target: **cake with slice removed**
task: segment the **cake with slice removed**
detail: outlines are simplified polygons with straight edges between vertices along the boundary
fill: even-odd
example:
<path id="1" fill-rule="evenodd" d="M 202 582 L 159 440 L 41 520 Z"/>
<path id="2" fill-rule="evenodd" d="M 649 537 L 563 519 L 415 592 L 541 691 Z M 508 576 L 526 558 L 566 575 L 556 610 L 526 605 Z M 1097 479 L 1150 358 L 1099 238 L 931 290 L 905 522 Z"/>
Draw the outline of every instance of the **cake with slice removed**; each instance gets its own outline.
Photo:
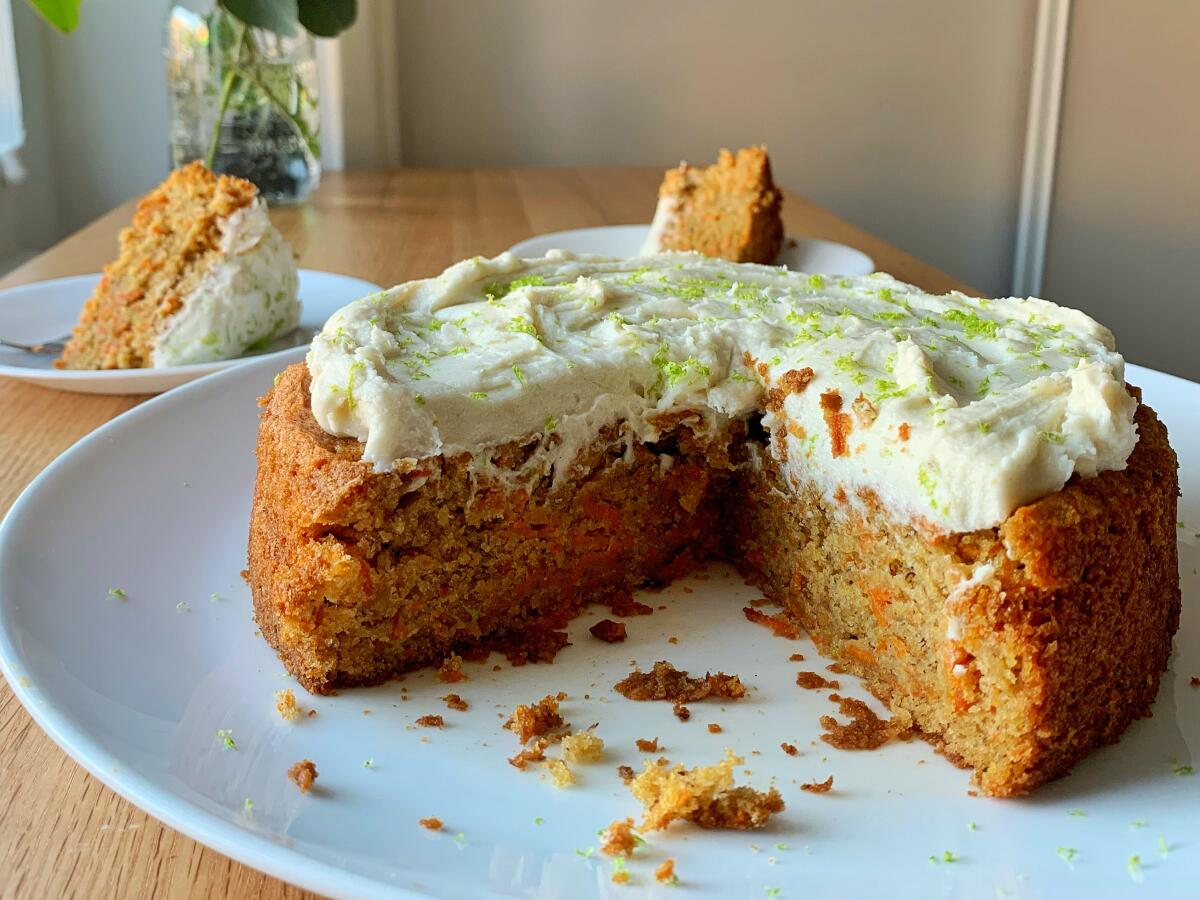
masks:
<path id="1" fill-rule="evenodd" d="M 131 226 L 121 231 L 118 258 L 106 266 L 98 286 L 84 305 L 79 320 L 55 367 L 66 369 L 114 369 L 173 366 L 234 358 L 293 330 L 299 322 L 298 275 L 291 249 L 269 219 L 265 204 L 252 183 L 229 175 L 216 176 L 197 161 L 172 172 L 165 181 L 140 200 Z"/>
<path id="2" fill-rule="evenodd" d="M 769 158 L 764 147 L 742 148 L 734 154 L 723 148 L 715 165 L 703 168 L 683 162 L 676 168 L 667 171 L 659 190 L 657 207 L 642 253 L 650 254 L 666 251 L 694 251 L 736 262 L 772 263 L 779 252 L 784 237 L 781 216 L 782 195 L 773 182 Z"/>
<path id="3" fill-rule="evenodd" d="M 1124 380 L 1124 363 L 1109 332 L 1084 314 L 1043 301 L 929 295 L 885 275 L 833 279 L 680 253 L 621 261 L 554 253 L 541 260 L 479 259 L 353 303 L 332 317 L 303 364 L 287 369 L 264 401 L 250 533 L 248 577 L 262 633 L 304 687 L 317 692 L 378 681 L 474 648 L 500 645 L 546 656 L 558 628 L 585 605 L 676 577 L 708 556 L 729 559 L 805 626 L 818 646 L 887 702 L 900 724 L 919 729 L 995 796 L 1019 795 L 1056 776 L 1150 710 L 1178 623 L 1180 604 L 1175 538 L 1176 462 L 1162 425 Z"/>

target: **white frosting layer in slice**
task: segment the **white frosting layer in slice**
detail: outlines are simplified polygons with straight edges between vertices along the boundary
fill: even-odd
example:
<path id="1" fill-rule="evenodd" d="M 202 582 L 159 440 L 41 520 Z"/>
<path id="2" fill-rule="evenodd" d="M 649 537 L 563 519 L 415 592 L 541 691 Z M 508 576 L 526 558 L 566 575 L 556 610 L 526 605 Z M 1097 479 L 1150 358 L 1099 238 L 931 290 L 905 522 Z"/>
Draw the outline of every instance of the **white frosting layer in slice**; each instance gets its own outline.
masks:
<path id="1" fill-rule="evenodd" d="M 575 455 L 603 426 L 623 422 L 627 439 L 656 440 L 662 414 L 697 410 L 710 425 L 759 413 L 771 388 L 805 380 L 786 373 L 813 370 L 806 388 L 788 394 L 761 424 L 785 443 L 787 474 L 832 496 L 870 490 L 897 516 L 930 531 L 965 531 L 995 526 L 1019 506 L 1062 487 L 1071 476 L 1122 468 L 1136 441 L 1135 402 L 1124 388 L 1123 363 L 1109 331 L 1082 313 L 1038 299 L 979 300 L 959 294 L 932 296 L 883 274 L 838 279 L 675 252 L 627 261 L 554 252 L 543 259 L 521 260 L 510 254 L 458 263 L 437 278 L 411 282 L 352 303 L 331 318 L 308 353 L 314 417 L 327 432 L 364 441 L 364 458 L 381 471 L 432 456 L 469 453 L 482 469 L 491 466 L 488 447 L 537 434 L 542 443 L 521 472 L 495 476 L 564 478 Z"/>
<path id="2" fill-rule="evenodd" d="M 265 204 L 261 199 L 218 222 L 221 233 L 220 255 L 193 290 L 181 297 L 182 307 L 166 321 L 152 351 L 152 366 L 163 367 L 236 358 L 252 348 L 293 330 L 299 323 L 301 305 L 297 295 L 298 275 L 291 249 L 269 218 Z"/>

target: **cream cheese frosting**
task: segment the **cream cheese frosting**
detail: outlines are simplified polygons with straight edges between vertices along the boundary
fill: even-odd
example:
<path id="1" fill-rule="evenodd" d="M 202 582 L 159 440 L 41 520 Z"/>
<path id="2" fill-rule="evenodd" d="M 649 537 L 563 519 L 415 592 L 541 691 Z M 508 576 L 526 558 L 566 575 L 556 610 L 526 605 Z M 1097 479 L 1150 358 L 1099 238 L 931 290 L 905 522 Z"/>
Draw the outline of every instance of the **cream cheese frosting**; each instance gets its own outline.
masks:
<path id="1" fill-rule="evenodd" d="M 259 199 L 218 222 L 221 235 L 218 258 L 194 288 L 181 297 L 182 307 L 167 320 L 152 349 L 151 366 L 164 367 L 236 358 L 252 348 L 296 329 L 302 308 L 297 296 L 298 274 L 290 246 L 270 221 L 264 201 Z"/>
<path id="2" fill-rule="evenodd" d="M 1071 476 L 1122 468 L 1137 439 L 1133 416 L 1137 404 L 1124 387 L 1124 364 L 1110 332 L 1085 314 L 1038 299 L 976 299 L 961 294 L 931 295 L 884 274 L 837 278 L 675 252 L 624 260 L 552 252 L 542 259 L 522 260 L 512 254 L 462 261 L 435 278 L 411 282 L 351 303 L 331 318 L 308 352 L 313 414 L 324 431 L 363 441 L 363 458 L 382 472 L 440 455 L 470 454 L 477 468 L 505 478 L 566 477 L 576 454 L 605 426 L 620 424 L 626 440 L 656 441 L 662 416 L 692 410 L 708 428 L 763 413 L 762 426 L 775 436 L 770 448 L 794 483 L 814 484 L 826 497 L 855 497 L 868 490 L 896 516 L 935 534 L 994 527 L 1021 505 L 1061 488 Z M 496 472 L 488 448 L 533 435 L 540 443 L 519 473 Z"/>

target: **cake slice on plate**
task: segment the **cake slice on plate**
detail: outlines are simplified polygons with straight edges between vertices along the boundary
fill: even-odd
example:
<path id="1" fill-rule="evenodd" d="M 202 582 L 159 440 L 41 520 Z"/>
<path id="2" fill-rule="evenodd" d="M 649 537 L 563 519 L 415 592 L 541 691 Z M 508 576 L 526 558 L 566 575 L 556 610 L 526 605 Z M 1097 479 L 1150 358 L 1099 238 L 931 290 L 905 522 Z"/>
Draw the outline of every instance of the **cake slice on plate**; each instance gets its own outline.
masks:
<path id="1" fill-rule="evenodd" d="M 782 246 L 783 228 L 780 213 L 783 196 L 773 182 L 769 158 L 765 148 L 756 146 L 738 150 L 736 155 L 723 148 L 715 165 L 704 168 L 692 166 L 685 162 L 667 172 L 660 187 L 657 209 L 642 254 L 650 254 L 665 251 L 694 251 L 736 262 L 772 263 Z"/>
<path id="2" fill-rule="evenodd" d="M 132 224 L 119 235 L 119 256 L 105 267 L 100 283 L 84 305 L 79 320 L 56 366 L 63 369 L 116 369 L 172 366 L 234 358 L 296 328 L 299 321 L 298 276 L 291 248 L 269 219 L 265 204 L 251 182 L 228 175 L 216 176 L 197 161 L 177 170 L 140 200 Z"/>

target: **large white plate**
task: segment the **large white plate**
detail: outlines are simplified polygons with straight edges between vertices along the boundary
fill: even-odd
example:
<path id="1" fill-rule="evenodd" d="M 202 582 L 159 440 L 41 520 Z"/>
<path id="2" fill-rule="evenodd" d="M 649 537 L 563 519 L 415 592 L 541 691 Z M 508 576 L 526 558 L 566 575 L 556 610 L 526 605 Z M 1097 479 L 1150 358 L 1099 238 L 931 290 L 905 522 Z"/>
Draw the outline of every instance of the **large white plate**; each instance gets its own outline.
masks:
<path id="1" fill-rule="evenodd" d="M 551 233 L 530 238 L 514 245 L 510 250 L 522 257 L 538 257 L 553 249 L 561 249 L 579 253 L 590 253 L 618 257 L 637 257 L 649 231 L 649 225 L 622 225 L 587 228 Z M 874 271 L 874 262 L 868 255 L 854 248 L 835 242 L 812 238 L 788 236 L 774 263 L 796 271 L 819 274 L 842 275 L 865 275 Z"/>
<path id="2" fill-rule="evenodd" d="M 257 357 L 274 356 L 293 347 L 307 345 L 337 308 L 380 289 L 378 285 L 350 276 L 311 270 L 299 270 L 299 290 L 302 306 L 301 324 L 293 333 L 277 338 L 263 351 L 236 359 L 171 367 L 92 371 L 66 371 L 53 368 L 53 356 L 28 353 L 0 346 L 0 375 L 66 391 L 100 394 L 155 394 Z M 23 344 L 52 340 L 70 332 L 85 300 L 89 297 L 100 277 L 95 274 L 56 279 L 14 287 L 0 292 L 0 338 Z"/>
<path id="3" fill-rule="evenodd" d="M 0 662 L 17 695 L 52 738 L 101 780 L 163 821 L 232 857 L 311 889 L 338 895 L 430 894 L 451 897 L 763 897 L 770 886 L 786 897 L 982 897 L 1193 896 L 1200 881 L 1200 777 L 1174 774 L 1200 751 L 1200 692 L 1187 683 L 1200 668 L 1200 441 L 1200 386 L 1134 366 L 1129 373 L 1169 425 L 1182 462 L 1184 614 L 1171 667 L 1151 717 L 1136 723 L 1118 744 L 1095 753 L 1071 776 L 1018 801 L 968 797 L 969 778 L 918 740 L 863 753 L 839 752 L 818 741 L 818 716 L 833 709 L 822 695 L 796 687 L 795 672 L 825 666 L 807 641 L 787 642 L 744 620 L 739 609 L 756 595 L 723 565 L 642 598 L 666 609 L 629 621 L 630 640 L 621 645 L 600 644 L 585 630 L 602 612 L 585 614 L 571 629 L 573 642 L 552 666 L 465 665 L 471 680 L 448 688 L 423 671 L 395 684 L 299 701 L 319 714 L 288 725 L 273 712 L 273 691 L 294 684 L 254 629 L 242 579 L 259 397 L 282 361 L 262 360 L 207 378 L 148 402 L 82 440 L 43 472 L 16 502 L 0 530 Z M 633 739 L 656 736 L 670 759 L 690 764 L 716 761 L 727 746 L 745 755 L 751 785 L 778 784 L 789 807 L 766 832 L 709 834 L 684 825 L 652 836 L 631 864 L 633 886 L 612 885 L 608 859 L 581 857 L 603 825 L 638 811 L 613 769 L 620 764 L 641 767 Z M 566 718 L 582 728 L 594 723 L 608 746 L 604 763 L 579 768 L 580 784 L 564 791 L 506 764 L 517 743 L 500 725 L 513 705 L 553 691 L 567 691 Z M 693 703 L 690 723 L 677 722 L 666 703 L 627 703 L 609 689 L 634 659 L 645 668 L 661 658 L 688 669 L 738 672 L 753 688 L 742 703 Z M 304 797 L 284 778 L 286 768 L 303 757 L 320 768 L 319 790 Z M 678 857 L 679 890 L 655 885 L 650 871 L 667 855 Z M 801 792 L 797 785 L 833 774 L 836 790 L 822 797 Z M 449 711 L 438 698 L 452 688 L 472 703 L 467 713 Z M 429 712 L 446 716 L 445 730 L 415 729 L 414 719 Z M 416 823 L 428 815 L 442 818 L 447 830 L 431 834 Z M 230 729 L 238 747 L 227 750 L 215 732 Z M 1141 855 L 1141 873 L 1125 870 L 1132 854 Z M 794 742 L 802 755 L 784 755 L 780 742 Z M 124 601 L 106 596 L 110 585 L 128 592 Z M 949 850 L 959 861 L 933 863 Z"/>

